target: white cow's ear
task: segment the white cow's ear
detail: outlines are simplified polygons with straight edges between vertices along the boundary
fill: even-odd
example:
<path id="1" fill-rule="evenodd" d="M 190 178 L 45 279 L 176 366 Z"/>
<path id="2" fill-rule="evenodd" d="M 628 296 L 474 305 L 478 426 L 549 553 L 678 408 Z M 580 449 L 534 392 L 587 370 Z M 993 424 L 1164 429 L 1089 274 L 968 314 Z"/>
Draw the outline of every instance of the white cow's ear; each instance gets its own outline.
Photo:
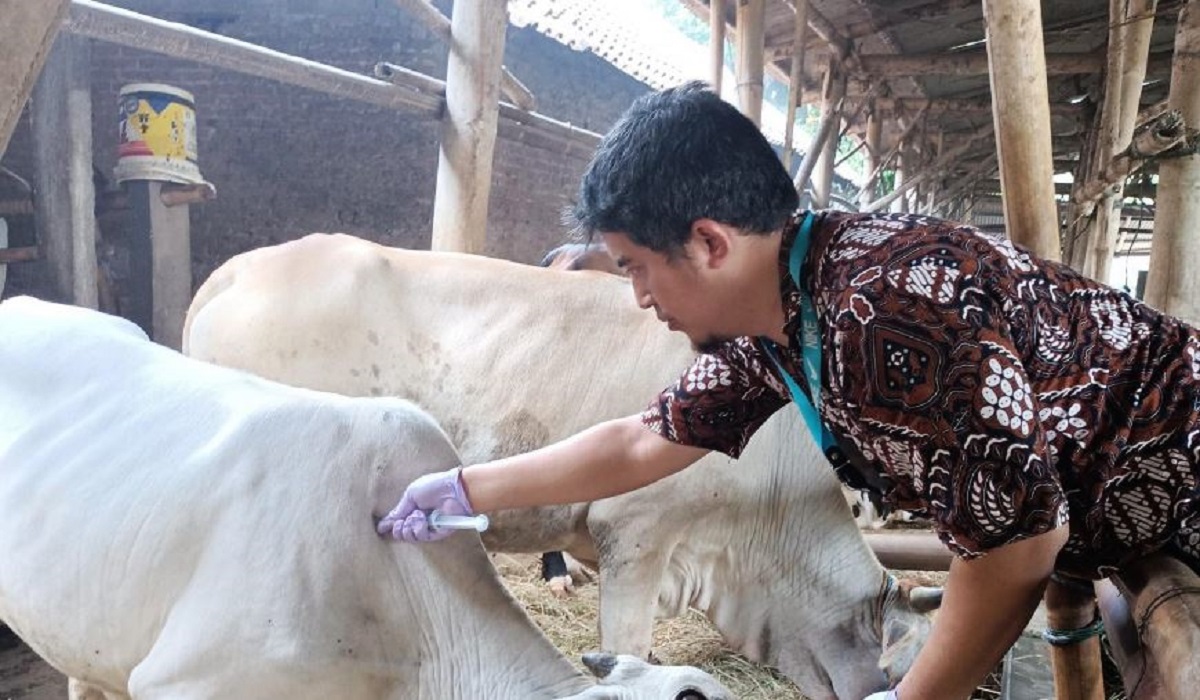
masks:
<path id="1" fill-rule="evenodd" d="M 615 655 L 601 652 L 590 652 L 582 655 L 582 661 L 585 667 L 598 679 L 604 679 L 609 676 L 618 663 L 618 659 Z"/>

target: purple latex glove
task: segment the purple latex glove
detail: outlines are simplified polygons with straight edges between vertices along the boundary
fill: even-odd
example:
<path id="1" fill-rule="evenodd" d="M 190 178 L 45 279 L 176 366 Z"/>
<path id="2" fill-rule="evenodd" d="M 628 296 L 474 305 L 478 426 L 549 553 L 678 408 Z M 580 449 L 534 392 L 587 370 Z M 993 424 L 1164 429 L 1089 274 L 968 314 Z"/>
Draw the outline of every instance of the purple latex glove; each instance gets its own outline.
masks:
<path id="1" fill-rule="evenodd" d="M 437 510 L 447 515 L 474 515 L 462 482 L 460 466 L 448 471 L 428 474 L 413 481 L 406 489 L 397 505 L 378 522 L 377 529 L 378 534 L 409 542 L 428 542 L 440 540 L 452 534 L 453 530 L 432 529 L 429 525 L 427 513 Z"/>

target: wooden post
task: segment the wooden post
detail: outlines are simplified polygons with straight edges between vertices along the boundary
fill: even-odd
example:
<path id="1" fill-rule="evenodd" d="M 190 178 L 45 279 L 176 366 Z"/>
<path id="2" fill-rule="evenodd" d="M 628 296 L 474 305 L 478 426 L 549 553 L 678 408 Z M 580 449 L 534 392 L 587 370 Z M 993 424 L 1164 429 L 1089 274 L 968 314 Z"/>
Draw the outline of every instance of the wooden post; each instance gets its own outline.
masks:
<path id="1" fill-rule="evenodd" d="M 1200 222 L 1200 155 L 1160 161 L 1152 250 L 1144 301 L 1161 310 L 1194 323 L 1200 322 L 1200 275 L 1195 274 L 1200 260 L 1200 237 L 1197 233 Z M 1190 128 L 1200 127 L 1200 0 L 1189 0 L 1180 14 L 1175 37 L 1175 57 L 1171 77 L 1169 108 L 1179 110 Z"/>
<path id="2" fill-rule="evenodd" d="M 479 0 L 455 3 L 452 12 L 452 40 L 447 69 L 446 94 L 446 112 L 443 119 L 432 228 L 432 250 L 482 253 L 485 247 L 487 218 L 495 141 L 497 132 L 499 88 L 507 22 L 506 0 Z"/>
<path id="3" fill-rule="evenodd" d="M 1105 700 L 1104 687 L 1100 661 L 1100 641 L 1097 635 L 1072 644 L 1052 645 L 1050 654 L 1053 671 L 1056 700 Z M 1044 594 L 1048 627 L 1058 633 L 1084 629 L 1093 623 L 1096 617 L 1095 597 L 1090 585 L 1085 588 L 1079 588 L 1052 579 Z"/>
<path id="4" fill-rule="evenodd" d="M 123 183 L 129 194 L 132 226 L 130 268 L 131 301 L 128 316 L 157 342 L 178 350 L 181 346 L 183 324 L 192 294 L 190 231 L 190 208 L 186 204 L 169 207 L 171 184 L 152 180 L 138 180 Z"/>
<path id="5" fill-rule="evenodd" d="M 823 143 L 812 178 L 813 208 L 824 208 L 829 206 L 834 172 L 834 166 L 839 138 L 841 118 L 841 108 L 845 91 L 845 79 L 832 60 L 826 71 L 823 89 L 822 112 L 822 120 L 830 119 L 833 127 L 828 137 Z"/>
<path id="6" fill-rule="evenodd" d="M 1132 137 L 1146 70 L 1156 0 L 1110 0 L 1109 55 L 1098 145 L 1100 157 L 1093 161 L 1093 176 L 1099 175 L 1111 165 L 1113 158 L 1126 147 Z M 1107 284 L 1115 242 L 1119 233 L 1123 195 L 1123 179 L 1110 187 L 1094 210 L 1094 215 L 1084 233 L 1085 255 L 1081 272 Z"/>
<path id="7" fill-rule="evenodd" d="M 1059 225 L 1054 193 L 1050 115 L 1045 56 L 1039 0 L 983 0 L 991 82 L 993 114 L 996 130 L 1005 217 L 1009 237 L 1047 259 L 1060 259 Z"/>
<path id="8" fill-rule="evenodd" d="M 786 170 L 791 171 L 794 131 L 797 108 L 802 103 L 804 55 L 803 46 L 806 39 L 808 0 L 795 0 L 795 11 L 793 45 L 795 50 L 791 58 L 788 98 L 785 119 L 785 132 L 783 150 L 783 162 Z"/>
<path id="9" fill-rule="evenodd" d="M 738 99 L 741 111 L 757 125 L 761 123 L 763 88 L 765 0 L 737 0 L 736 25 L 737 29 L 736 44 L 736 67 Z"/>
<path id="10" fill-rule="evenodd" d="M 94 205 L 95 197 L 92 175 L 92 117 L 90 83 L 90 46 L 88 40 L 64 35 L 56 41 L 32 94 L 36 206 L 39 241 L 55 301 L 97 308 L 97 296 Z"/>
<path id="11" fill-rule="evenodd" d="M 69 0 L 0 0 L 0 48 L 0 150 L 0 156 L 5 152 L 11 135 L 37 80 L 69 4 Z"/>
<path id="12" fill-rule="evenodd" d="M 710 82 L 715 92 L 719 95 L 721 94 L 725 55 L 725 24 L 726 5 L 725 0 L 710 0 L 709 12 L 710 30 L 709 46 L 710 50 Z"/>

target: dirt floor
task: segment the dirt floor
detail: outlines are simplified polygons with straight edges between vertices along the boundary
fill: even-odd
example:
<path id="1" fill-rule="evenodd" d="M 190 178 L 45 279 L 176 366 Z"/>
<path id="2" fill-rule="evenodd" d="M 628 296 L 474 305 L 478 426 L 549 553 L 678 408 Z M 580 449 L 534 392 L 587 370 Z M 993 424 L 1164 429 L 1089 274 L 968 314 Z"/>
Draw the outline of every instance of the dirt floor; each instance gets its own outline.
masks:
<path id="1" fill-rule="evenodd" d="M 4 630 L 0 635 L 0 700 L 63 700 L 67 695 L 67 682 L 64 676 L 48 665 L 26 647 L 15 640 L 8 631 Z"/>

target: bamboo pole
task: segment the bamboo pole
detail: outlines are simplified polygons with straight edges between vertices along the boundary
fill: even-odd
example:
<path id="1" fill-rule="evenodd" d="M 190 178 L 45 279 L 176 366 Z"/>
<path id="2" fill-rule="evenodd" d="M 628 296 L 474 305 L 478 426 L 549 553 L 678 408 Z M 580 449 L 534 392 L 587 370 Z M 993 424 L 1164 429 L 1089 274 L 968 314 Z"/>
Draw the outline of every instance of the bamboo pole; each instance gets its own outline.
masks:
<path id="1" fill-rule="evenodd" d="M 1145 295 L 1146 303 L 1193 323 L 1200 322 L 1200 275 L 1195 274 L 1200 262 L 1197 233 L 1200 229 L 1200 156 L 1183 157 L 1159 163 L 1159 180 L 1151 257 Z M 1175 61 L 1171 78 L 1169 107 L 1180 111 L 1188 126 L 1200 125 L 1200 0 L 1189 0 L 1179 16 L 1175 41 Z"/>
<path id="2" fill-rule="evenodd" d="M 1091 636 L 1078 642 L 1052 645 L 1050 652 L 1056 700 L 1105 700 L 1104 687 L 1100 657 L 1100 640 L 1098 636 Z M 1048 628 L 1061 633 L 1085 629 L 1093 623 L 1096 617 L 1095 595 L 1090 585 L 1086 587 L 1078 587 L 1052 578 L 1044 594 Z"/>
<path id="3" fill-rule="evenodd" d="M 932 99 L 912 97 L 874 97 L 870 94 L 848 94 L 847 102 L 874 101 L 881 113 L 911 111 L 927 105 L 929 114 L 957 113 L 966 114 L 994 114 L 994 104 L 992 100 L 963 98 L 959 99 Z M 1084 110 L 1080 104 L 1056 103 L 1049 106 L 1050 114 L 1071 117 L 1077 116 Z"/>
<path id="4" fill-rule="evenodd" d="M 427 0 L 393 0 L 400 8 L 406 10 L 425 26 L 431 33 L 448 45 L 452 43 L 451 34 L 451 21 Z M 536 99 L 530 90 L 505 67 L 501 64 L 501 93 L 519 108 L 528 111 L 536 111 L 537 107 Z"/>
<path id="5" fill-rule="evenodd" d="M 1126 146 L 1133 136 L 1147 64 L 1156 0 L 1109 0 L 1115 11 L 1110 27 L 1110 54 L 1101 131 L 1102 163 L 1099 176 L 1107 180 L 1118 165 L 1113 161 L 1128 150 Z M 1113 253 L 1121 222 L 1120 210 L 1123 199 L 1123 177 L 1112 181 L 1102 200 L 1094 210 L 1093 223 L 1085 233 L 1087 246 L 1082 272 L 1102 282 L 1107 282 Z M 1112 51 L 1114 44 L 1118 50 Z"/>
<path id="6" fill-rule="evenodd" d="M 1110 205 L 1096 205 L 1102 201 L 1107 202 L 1113 190 L 1118 189 L 1125 179 L 1144 164 L 1147 158 L 1188 142 L 1188 136 L 1181 113 L 1170 111 L 1160 115 L 1149 123 L 1141 126 L 1124 149 L 1109 160 L 1103 171 L 1072 194 L 1072 200 L 1084 208 L 1080 215 L 1084 217 L 1091 215 L 1089 208 L 1094 207 L 1099 211 Z"/>
<path id="7" fill-rule="evenodd" d="M 507 15 L 506 0 L 479 0 L 475 2 L 455 3 L 452 13 L 452 46 L 447 67 L 446 96 L 446 112 L 443 119 L 433 212 L 431 250 L 482 254 L 485 246 L 494 149 L 499 115 L 498 104 L 500 75 L 498 69 L 502 62 Z"/>
<path id="8" fill-rule="evenodd" d="M 736 9 L 736 68 L 738 100 L 741 111 L 757 125 L 761 124 L 763 88 L 765 0 L 739 0 Z"/>
<path id="9" fill-rule="evenodd" d="M 834 172 L 834 163 L 839 140 L 837 136 L 842 114 L 842 107 L 845 88 L 845 79 L 832 61 L 827 68 L 823 89 L 822 104 L 822 121 L 828 119 L 832 128 L 829 136 L 822 144 L 813 172 L 811 188 L 814 208 L 825 208 L 829 206 Z"/>
<path id="10" fill-rule="evenodd" d="M 863 196 L 867 192 L 873 192 L 874 186 L 882 172 L 888 165 L 900 152 L 908 138 L 921 122 L 928 107 L 926 102 L 906 126 L 902 120 L 901 123 L 904 129 L 889 152 L 881 158 L 877 157 L 874 165 L 860 190 L 860 202 L 864 205 L 870 201 L 869 196 Z M 871 116 L 876 119 L 877 127 L 879 119 L 875 111 L 873 102 Z"/>
<path id="11" fill-rule="evenodd" d="M 808 184 L 818 160 L 824 148 L 824 144 L 833 136 L 835 124 L 842 108 L 842 104 L 838 102 L 836 109 L 823 112 L 816 132 L 807 149 L 793 182 L 798 192 L 803 193 L 805 188 Z"/>
<path id="12" fill-rule="evenodd" d="M 725 0 L 710 0 L 709 12 L 710 34 L 709 46 L 710 52 L 710 82 L 715 92 L 719 95 L 721 94 L 725 57 L 725 23 L 726 5 Z"/>
<path id="13" fill-rule="evenodd" d="M 783 150 L 783 161 L 785 169 L 790 172 L 791 166 L 796 115 L 798 105 L 802 104 L 804 53 L 801 49 L 806 37 L 808 0 L 796 0 L 795 9 L 793 43 L 798 49 L 792 56 L 789 77 L 789 88 L 785 119 L 785 130 Z"/>
<path id="14" fill-rule="evenodd" d="M 912 173 L 911 176 L 906 175 L 903 182 L 889 194 L 862 207 L 863 212 L 875 212 L 880 211 L 921 184 L 933 177 L 940 175 L 950 164 L 954 163 L 971 150 L 979 139 L 989 137 L 993 131 L 990 126 L 977 131 L 965 142 L 941 154 L 929 167 L 918 173 Z"/>
<path id="15" fill-rule="evenodd" d="M 5 151 L 12 133 L 37 80 L 69 4 L 69 0 L 0 0 L 0 49 L 0 151 L 1 156 Z"/>
<path id="16" fill-rule="evenodd" d="M 1050 114 L 1040 7 L 1039 0 L 983 0 L 991 82 L 1005 217 L 1009 236 L 1015 242 L 1026 246 L 1044 258 L 1057 261 L 1060 257 L 1059 226 L 1054 193 Z"/>

